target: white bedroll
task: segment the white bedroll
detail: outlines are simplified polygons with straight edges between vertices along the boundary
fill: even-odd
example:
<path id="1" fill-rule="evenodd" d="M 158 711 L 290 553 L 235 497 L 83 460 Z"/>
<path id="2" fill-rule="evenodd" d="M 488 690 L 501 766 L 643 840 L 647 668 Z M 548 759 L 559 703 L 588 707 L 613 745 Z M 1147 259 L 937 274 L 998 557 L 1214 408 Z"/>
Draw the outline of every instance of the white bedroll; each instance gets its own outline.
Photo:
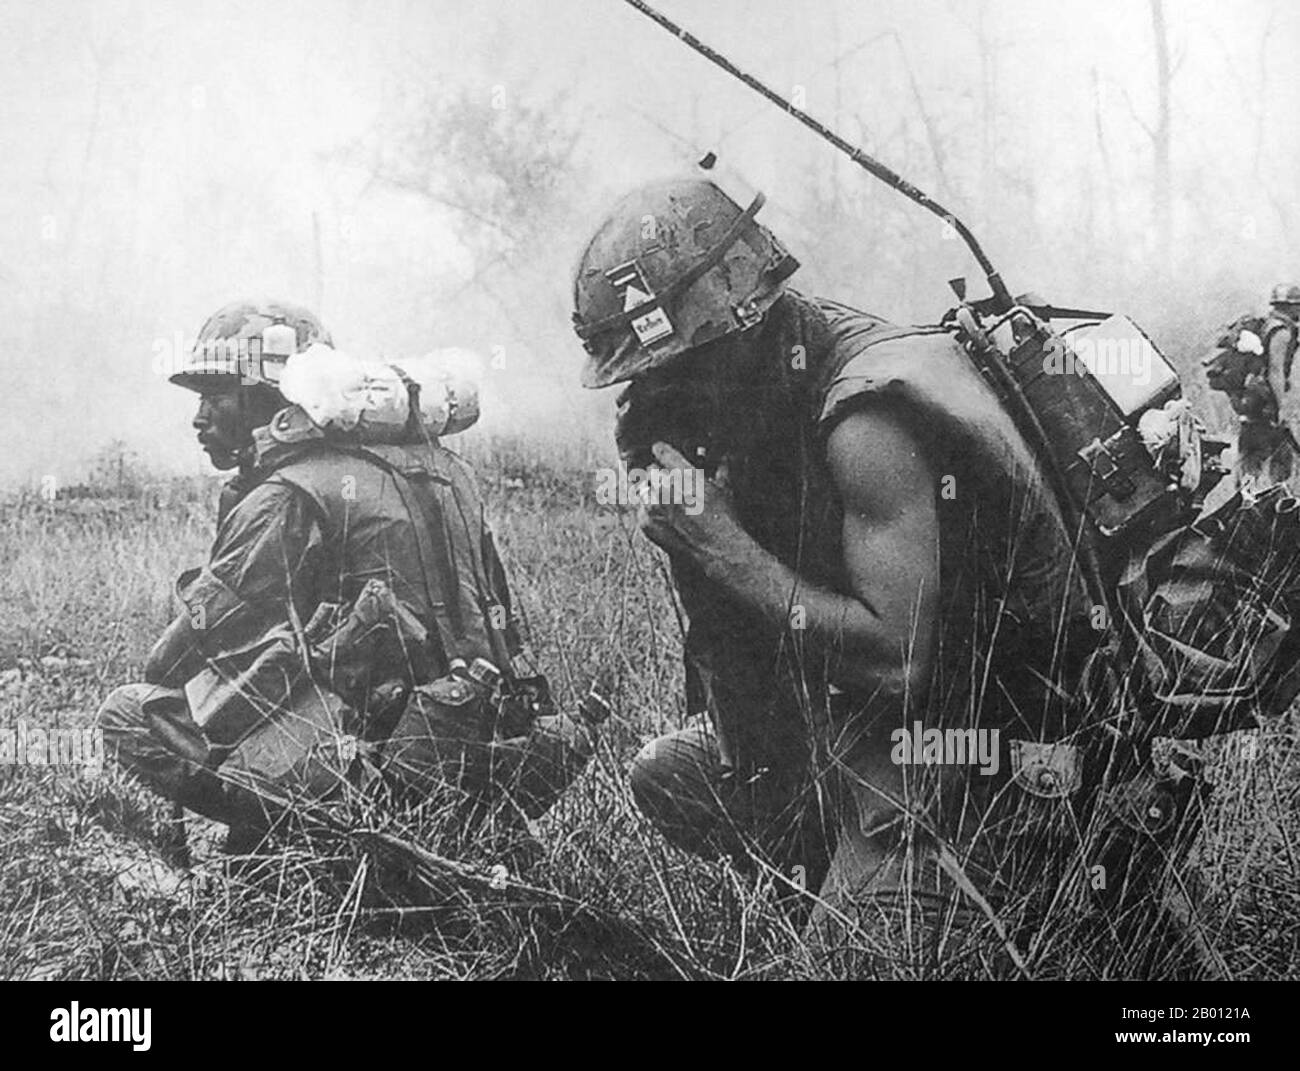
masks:
<path id="1" fill-rule="evenodd" d="M 289 358 L 278 385 L 282 396 L 302 409 L 314 425 L 324 431 L 354 433 L 371 442 L 400 442 L 409 436 L 413 423 L 424 436 L 435 437 L 456 434 L 472 426 L 479 417 L 479 392 L 474 376 L 478 360 L 471 352 L 455 349 L 437 350 L 423 357 L 393 361 L 363 360 L 318 343 Z"/>

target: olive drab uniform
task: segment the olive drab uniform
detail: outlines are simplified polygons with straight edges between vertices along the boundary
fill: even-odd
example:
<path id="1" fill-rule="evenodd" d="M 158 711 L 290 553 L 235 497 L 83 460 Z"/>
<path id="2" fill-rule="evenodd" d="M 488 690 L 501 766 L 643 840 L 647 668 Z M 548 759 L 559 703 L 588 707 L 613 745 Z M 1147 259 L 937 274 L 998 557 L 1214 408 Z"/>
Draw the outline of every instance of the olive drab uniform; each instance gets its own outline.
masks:
<path id="1" fill-rule="evenodd" d="M 1290 390 L 1294 360 L 1300 335 L 1300 327 L 1295 320 L 1275 306 L 1270 311 L 1264 322 L 1262 342 L 1269 359 L 1270 369 L 1282 383 L 1284 392 Z"/>
<path id="2" fill-rule="evenodd" d="M 787 291 L 772 305 L 756 343 L 763 356 L 734 455 L 729 456 L 729 484 L 742 525 L 762 546 L 809 583 L 849 594 L 841 543 L 842 507 L 828 471 L 824 445 L 833 426 L 870 397 L 897 405 L 933 442 L 941 543 L 942 608 L 932 680 L 926 696 L 913 698 L 899 725 L 1000 728 L 1003 748 L 998 777 L 980 777 L 971 766 L 957 784 L 931 784 L 930 812 L 945 814 L 945 834 L 960 844 L 982 835 L 985 894 L 1000 883 L 1042 879 L 1041 860 L 1020 860 L 1012 872 L 1000 858 L 1025 831 L 1006 804 L 1011 779 L 1010 740 L 1049 744 L 1066 734 L 1079 715 L 1053 685 L 1073 673 L 1096 642 L 1085 588 L 1073 568 L 1070 535 L 1032 455 L 1001 406 L 951 336 L 936 329 L 899 328 L 841 305 Z M 838 826 L 856 820 L 855 794 L 865 791 L 852 772 L 863 753 L 862 729 L 871 698 L 828 686 L 826 667 L 813 663 L 796 626 L 778 633 L 733 605 L 707 579 L 684 563 L 674 562 L 674 578 L 690 622 L 686 648 L 689 702 L 709 715 L 713 729 L 689 729 L 651 744 L 638 758 L 631 778 L 638 801 L 670 839 L 689 850 L 742 852 L 747 837 L 787 873 L 799 866 L 809 888 L 817 888 L 829 864 Z M 1067 777 L 1058 793 L 1062 799 L 1076 786 Z M 1040 840 L 1034 852 L 1063 851 Z M 801 367 L 791 367 L 790 353 L 802 354 Z"/>
<path id="3" fill-rule="evenodd" d="M 504 798 L 534 818 L 553 803 L 591 755 L 592 738 L 570 718 L 555 714 L 539 678 L 531 678 L 533 704 L 514 703 L 508 725 L 489 695 L 516 683 L 511 662 L 520 649 L 505 578 L 469 466 L 436 442 L 366 447 L 321 441 L 319 434 L 295 429 L 285 410 L 268 429 L 258 430 L 258 463 L 229 486 L 210 562 L 183 575 L 177 587 L 203 658 L 202 670 L 188 680 L 125 686 L 110 695 L 100 715 L 107 743 L 127 767 L 170 798 L 221 821 L 239 823 L 265 820 L 267 797 L 289 802 L 379 785 L 418 798 L 453 784 L 481 803 Z M 505 675 L 502 684 L 468 675 L 464 668 L 489 664 Z"/>

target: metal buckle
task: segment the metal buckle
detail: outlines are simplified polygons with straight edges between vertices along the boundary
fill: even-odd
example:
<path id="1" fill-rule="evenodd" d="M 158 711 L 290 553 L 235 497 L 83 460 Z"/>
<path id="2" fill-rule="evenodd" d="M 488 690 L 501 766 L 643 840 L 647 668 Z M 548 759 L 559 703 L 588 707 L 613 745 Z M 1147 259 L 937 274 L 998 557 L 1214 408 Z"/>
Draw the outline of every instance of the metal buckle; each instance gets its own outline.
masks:
<path id="1" fill-rule="evenodd" d="M 1119 447 L 1120 432 L 1103 443 L 1098 438 L 1079 451 L 1080 458 L 1088 464 L 1093 476 L 1107 492 L 1117 499 L 1124 499 L 1131 495 L 1136 488 L 1134 483 L 1123 471 L 1112 452 L 1112 447 Z"/>
<path id="2" fill-rule="evenodd" d="M 1012 781 L 1029 794 L 1046 799 L 1066 799 L 1082 786 L 1082 773 L 1079 747 L 1063 743 L 1044 743 L 1014 739 L 1009 741 L 1012 773 Z"/>

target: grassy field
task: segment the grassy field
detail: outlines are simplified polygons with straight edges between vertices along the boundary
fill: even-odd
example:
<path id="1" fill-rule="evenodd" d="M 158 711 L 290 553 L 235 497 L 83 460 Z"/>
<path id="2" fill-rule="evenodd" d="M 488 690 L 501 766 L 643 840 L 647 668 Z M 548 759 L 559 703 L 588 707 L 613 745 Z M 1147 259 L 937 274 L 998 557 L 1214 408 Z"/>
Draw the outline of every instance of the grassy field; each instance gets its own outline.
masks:
<path id="1" fill-rule="evenodd" d="M 601 669 L 617 673 L 616 713 L 587 772 L 540 826 L 544 851 L 520 871 L 492 836 L 456 848 L 460 861 L 488 872 L 508 857 L 520 883 L 499 890 L 456 881 L 426 883 L 371 848 L 366 837 L 306 836 L 242 869 L 228 868 L 212 848 L 218 828 L 197 818 L 187 820 L 196 862 L 188 870 L 165 861 L 170 819 L 166 806 L 110 768 L 94 776 L 69 767 L 0 766 L 0 978 L 425 978 L 577 977 L 804 978 L 863 971 L 862 961 L 807 944 L 777 906 L 770 883 L 747 881 L 728 864 L 692 859 L 665 846 L 628 800 L 625 766 L 640 744 L 681 721 L 680 631 L 661 562 L 635 532 L 630 516 L 594 505 L 590 463 L 501 442 L 476 450 L 500 543 L 527 621 L 535 657 L 569 705 Z M 202 559 L 210 540 L 215 484 L 122 477 L 87 497 L 45 502 L 36 495 L 12 495 L 0 507 L 0 726 L 84 727 L 109 688 L 138 678 L 148 647 L 174 611 L 170 587 L 179 570 Z M 1254 739 L 1235 737 L 1211 744 L 1216 794 L 1192 867 L 1203 896 L 1202 926 L 1233 977 L 1264 979 L 1300 976 L 1300 865 L 1297 861 L 1300 757 L 1294 711 Z M 1034 977 L 1125 977 L 1134 971 L 1122 952 L 1070 954 L 1069 918 L 1061 918 L 1061 939 L 1048 942 L 1023 965 Z M 446 851 L 451 835 L 441 814 L 359 815 L 363 828 L 389 830 L 434 851 Z M 849 944 L 876 952 L 871 972 L 889 977 L 952 976 L 956 966 L 915 963 L 902 946 L 881 947 L 879 935 L 850 934 Z M 1004 978 L 1020 973 L 1005 956 L 981 958 L 974 974 Z"/>

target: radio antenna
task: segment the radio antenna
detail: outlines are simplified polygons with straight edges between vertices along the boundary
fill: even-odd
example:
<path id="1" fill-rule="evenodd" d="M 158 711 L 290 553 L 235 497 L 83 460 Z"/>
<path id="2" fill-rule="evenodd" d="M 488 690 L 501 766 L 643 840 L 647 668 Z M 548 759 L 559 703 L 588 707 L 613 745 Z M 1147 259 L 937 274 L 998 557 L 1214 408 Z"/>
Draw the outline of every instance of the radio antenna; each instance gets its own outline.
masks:
<path id="1" fill-rule="evenodd" d="M 1004 312 L 1010 309 L 1013 303 L 1005 284 L 974 236 L 961 220 L 925 193 L 884 164 L 849 142 L 753 76 L 743 71 L 724 56 L 642 0 L 623 0 L 630 6 L 666 30 L 696 52 L 776 105 L 813 131 L 869 173 L 942 219 L 960 236 L 984 272 L 993 297 L 994 312 Z"/>

